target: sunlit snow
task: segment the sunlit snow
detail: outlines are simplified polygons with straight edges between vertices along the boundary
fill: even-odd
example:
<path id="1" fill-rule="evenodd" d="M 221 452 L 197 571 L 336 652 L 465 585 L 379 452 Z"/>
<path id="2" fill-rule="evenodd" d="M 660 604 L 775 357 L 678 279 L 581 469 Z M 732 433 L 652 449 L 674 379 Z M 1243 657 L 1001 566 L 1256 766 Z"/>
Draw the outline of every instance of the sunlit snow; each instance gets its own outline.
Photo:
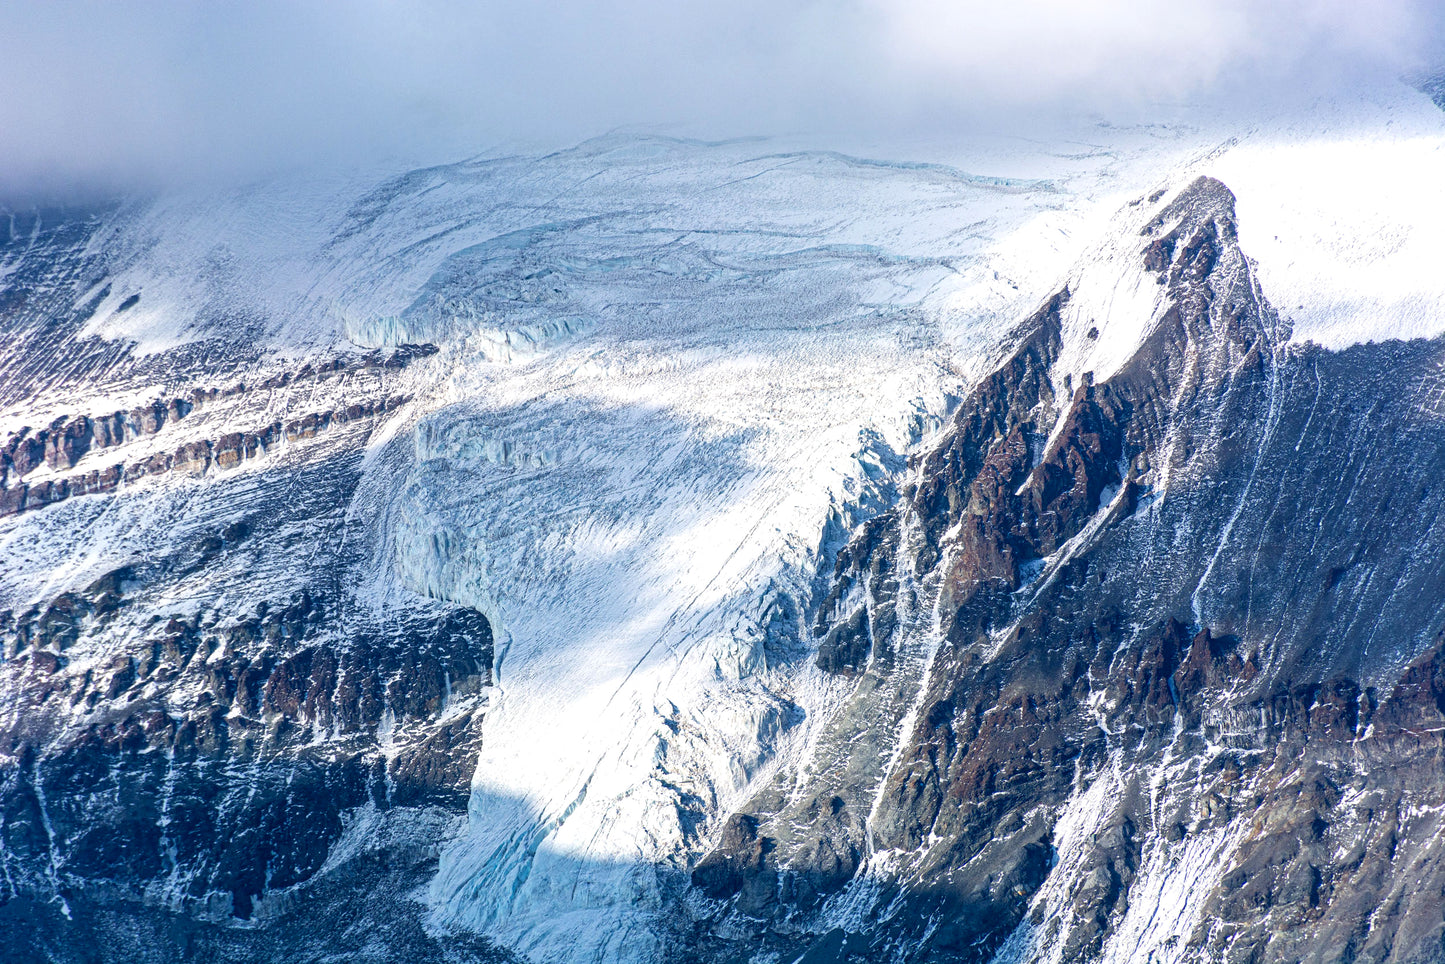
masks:
<path id="1" fill-rule="evenodd" d="M 1136 250 L 1099 251 L 1101 231 L 1134 201 L 1211 173 L 1237 192 L 1242 244 L 1297 339 L 1341 343 L 1445 331 L 1445 282 L 1434 263 L 1445 246 L 1444 113 L 1403 87 L 1368 105 L 1326 105 L 1304 118 L 1140 129 L 1084 125 L 1052 144 L 994 138 L 952 147 L 943 164 L 888 163 L 768 141 L 696 142 L 618 133 L 547 157 L 488 157 L 386 179 L 370 174 L 299 187 L 259 187 L 226 199 L 180 198 L 121 212 L 109 232 L 115 277 L 90 331 L 154 351 L 246 324 L 274 351 L 302 358 L 319 349 L 435 341 L 442 353 L 409 373 L 416 392 L 393 448 L 377 439 L 352 514 L 365 520 L 376 560 L 358 605 L 408 590 L 477 607 L 492 621 L 498 638 L 496 677 L 466 830 L 447 844 L 429 895 L 438 925 L 476 927 L 540 961 L 646 958 L 656 937 L 646 920 L 663 899 L 659 869 L 678 868 L 708 839 L 683 823 L 683 808 L 723 814 L 757 776 L 801 745 L 838 693 L 802 659 L 772 666 L 765 643 L 770 615 L 783 598 L 804 599 L 834 537 L 854 525 L 883 498 L 906 453 L 929 435 L 1023 316 L 1064 283 L 1072 289 L 1062 366 L 1105 374 L 1126 360 L 1152 320 L 1156 287 L 1138 275 Z M 1203 841 L 1182 853 L 1158 853 L 1144 874 L 1181 921 L 1190 910 L 1175 865 L 1203 874 L 1226 841 Z M 1143 902 L 1129 916 L 1131 941 L 1162 940 Z M 127 551 L 124 533 L 98 527 L 92 554 Z M 140 304 L 119 315 L 112 309 L 136 291 Z"/>

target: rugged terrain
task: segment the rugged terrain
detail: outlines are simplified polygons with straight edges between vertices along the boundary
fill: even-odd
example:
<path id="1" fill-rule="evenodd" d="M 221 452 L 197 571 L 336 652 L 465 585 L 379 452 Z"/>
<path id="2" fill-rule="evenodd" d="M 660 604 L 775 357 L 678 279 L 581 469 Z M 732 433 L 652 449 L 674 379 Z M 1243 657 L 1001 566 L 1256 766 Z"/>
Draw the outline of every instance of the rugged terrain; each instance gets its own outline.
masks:
<path id="1" fill-rule="evenodd" d="M 0 242 L 0 869 L 0 955 L 13 960 L 1057 961 L 1437 961 L 1445 958 L 1439 823 L 1445 811 L 1445 620 L 1438 518 L 1445 494 L 1445 291 L 1409 267 L 1430 260 L 1440 189 L 1417 180 L 1418 206 L 1372 234 L 1385 195 L 1442 151 L 1445 115 L 1418 93 L 1397 93 L 1325 116 L 1331 128 L 1093 129 L 1090 143 L 974 145 L 970 170 L 740 142 L 713 144 L 617 135 L 544 157 L 491 157 L 411 172 L 75 209 L 13 209 Z M 1404 165 L 1347 190 L 1362 157 Z M 1312 157 L 1309 177 L 1280 163 Z"/>
<path id="2" fill-rule="evenodd" d="M 843 552 L 816 627 L 819 666 L 857 682 L 829 727 L 820 770 L 777 780 L 730 819 L 721 844 L 692 874 L 743 945 L 836 921 L 835 958 L 967 960 L 1127 960 L 1143 945 L 1164 960 L 1439 960 L 1445 948 L 1437 878 L 1440 750 L 1442 629 L 1438 482 L 1445 453 L 1433 399 L 1442 357 L 1439 340 L 1365 346 L 1339 353 L 1285 345 L 1288 332 L 1264 297 L 1236 240 L 1233 196 L 1221 182 L 1200 178 L 1144 224 L 1135 243 L 1141 270 L 1162 289 L 1157 320 L 1133 355 L 1104 379 L 1091 370 L 1087 342 L 1105 336 L 1063 289 L 1021 328 L 1018 347 L 963 402 L 940 440 L 920 454 L 897 506 L 871 520 Z M 918 637 L 920 602 L 939 617 L 911 706 L 896 699 Z"/>

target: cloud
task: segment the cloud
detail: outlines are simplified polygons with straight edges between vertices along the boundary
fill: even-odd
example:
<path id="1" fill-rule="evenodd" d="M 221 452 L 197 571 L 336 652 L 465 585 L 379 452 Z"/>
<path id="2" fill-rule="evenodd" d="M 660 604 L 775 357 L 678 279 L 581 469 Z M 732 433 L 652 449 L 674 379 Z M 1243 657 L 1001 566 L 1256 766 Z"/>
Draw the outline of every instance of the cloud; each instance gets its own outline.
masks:
<path id="1" fill-rule="evenodd" d="M 700 133 L 730 134 L 805 129 L 865 132 L 1065 112 L 1137 110 L 1156 103 L 1325 89 L 1372 75 L 1421 71 L 1437 61 L 1444 18 L 1433 0 L 1174 0 L 1011 1 L 936 0 L 742 0 L 546 0 L 464 3 L 447 0 L 312 2 L 269 0 L 190 2 L 57 0 L 0 6 L 0 133 L 0 191 L 74 184 L 105 188 L 157 185 L 188 178 L 249 176 L 276 166 L 335 163 L 383 152 L 414 158 L 452 156 L 520 140 L 561 143 L 625 124 L 682 124 Z"/>

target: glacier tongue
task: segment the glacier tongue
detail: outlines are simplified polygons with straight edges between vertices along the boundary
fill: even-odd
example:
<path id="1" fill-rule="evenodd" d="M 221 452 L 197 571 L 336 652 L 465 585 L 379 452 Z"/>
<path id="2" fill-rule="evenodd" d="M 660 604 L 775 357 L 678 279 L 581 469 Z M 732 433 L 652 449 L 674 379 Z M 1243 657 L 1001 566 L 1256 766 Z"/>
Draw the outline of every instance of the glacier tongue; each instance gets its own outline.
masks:
<path id="1" fill-rule="evenodd" d="M 1157 288 L 1137 266 L 1142 237 L 1094 243 L 1106 222 L 1134 201 L 1139 227 L 1198 174 L 1216 175 L 1238 194 L 1240 231 L 1299 339 L 1337 343 L 1439 331 L 1445 300 L 1429 270 L 1402 286 L 1395 265 L 1418 271 L 1440 247 L 1440 193 L 1424 183 L 1444 139 L 1440 114 L 1413 94 L 1389 94 L 1393 133 L 1353 132 L 1345 108 L 1281 135 L 1222 121 L 1212 129 L 1095 127 L 1052 145 L 987 141 L 955 150 L 956 166 L 887 163 L 754 141 L 712 144 L 618 133 L 548 157 L 483 158 L 379 180 L 374 174 L 221 198 L 182 198 L 121 209 L 96 242 L 111 273 L 84 332 L 159 352 L 211 338 L 251 344 L 267 359 L 429 341 L 441 349 L 395 377 L 406 398 L 400 415 L 370 439 L 345 532 L 363 531 L 372 563 L 355 598 L 382 611 L 415 593 L 482 611 L 496 639 L 492 682 L 465 828 L 447 843 L 426 897 L 436 927 L 478 930 L 537 961 L 651 960 L 666 935 L 666 900 L 732 808 L 780 765 L 797 761 L 839 702 L 841 685 L 812 663 L 814 591 L 848 533 L 891 499 L 908 456 L 987 367 L 1015 324 L 1061 281 L 1070 286 L 1059 374 L 1106 376 L 1131 356 L 1155 319 Z M 120 552 L 148 553 L 147 506 L 205 489 L 200 479 L 149 480 L 86 528 L 83 556 L 38 537 L 45 518 L 23 516 L 0 542 L 25 558 L 0 578 L 0 595 L 29 604 Z M 233 428 L 202 411 L 165 442 L 207 440 Z M 1333 211 L 1308 206 L 1334 178 L 1361 186 Z M 1309 184 L 1289 185 L 1303 149 L 1331 160 Z M 1201 850 L 1158 856 L 1155 876 L 1168 877 L 1171 860 L 1207 861 Z M 74 500 L 48 517 L 76 520 L 101 503 Z M 32 409 L 0 412 L 0 429 L 35 423 Z M 78 393 L 66 406 L 140 404 Z M 281 447 L 261 459 L 304 461 L 306 450 Z M 1081 835 L 1095 814 L 1070 814 Z M 1090 249 L 1089 267 L 1065 273 Z"/>
<path id="2" fill-rule="evenodd" d="M 1052 272 L 1120 196 L 1099 189 L 1119 160 L 1105 152 L 1077 195 L 1050 184 L 1006 188 L 944 171 L 859 163 L 850 158 L 656 142 L 609 145 L 591 204 L 645 146 L 677 165 L 666 176 L 645 165 L 653 208 L 569 220 L 466 249 L 441 263 L 423 298 L 429 336 L 445 342 L 427 412 L 414 428 L 402 469 L 387 461 L 386 549 L 376 578 L 483 610 L 498 636 L 496 690 L 486 722 L 466 832 L 448 846 L 430 896 L 437 925 L 480 930 L 536 960 L 648 960 L 664 930 L 656 917 L 690 859 L 707 847 L 713 821 L 825 720 L 836 693 L 807 660 L 812 585 L 845 535 L 883 502 L 906 453 L 943 415 L 1043 281 L 1020 272 Z M 488 332 L 509 297 L 521 318 L 584 317 L 590 322 L 519 356 L 500 357 Z M 1142 191 L 1157 171 L 1146 164 L 1127 186 Z M 959 305 L 989 303 L 989 322 Z"/>
<path id="3" fill-rule="evenodd" d="M 867 165 L 832 155 L 739 156 L 737 145 L 607 144 L 587 196 L 594 205 L 624 168 L 649 180 L 655 208 L 618 213 L 552 212 L 544 227 L 508 233 L 445 258 L 410 309 L 436 338 L 452 337 L 448 380 L 432 394 L 437 406 L 416 429 L 415 458 L 392 506 L 395 572 L 413 589 L 480 607 L 498 628 L 497 697 L 487 721 L 467 832 L 449 846 L 430 896 L 437 924 L 479 929 L 538 960 L 646 959 L 655 953 L 668 889 L 710 840 L 714 825 L 769 768 L 805 745 L 838 696 L 799 655 L 814 578 L 829 562 L 829 532 L 857 524 L 904 454 L 967 385 L 1033 298 L 1063 276 L 1073 286 L 1064 367 L 1107 374 L 1146 336 L 1157 294 L 1138 272 L 1135 249 L 1099 251 L 1089 270 L 1070 280 L 1062 271 L 1126 201 L 1137 201 L 1142 225 L 1186 183 L 1260 141 L 1208 153 L 1198 130 L 1145 147 L 1127 130 L 1094 151 L 1094 168 L 1075 166 L 1046 181 L 984 183 L 939 169 Z M 499 354 L 490 326 L 509 302 L 523 319 L 588 319 L 562 336 L 530 342 L 524 355 Z M 720 153 L 740 180 L 715 175 Z M 650 166 L 660 157 L 678 165 L 664 176 Z M 904 224 L 902 206 L 929 214 Z"/>
<path id="4" fill-rule="evenodd" d="M 530 376 L 506 371 L 487 389 L 430 416 L 417 431 L 448 451 L 476 456 L 418 461 L 395 509 L 398 571 L 418 589 L 480 604 L 506 638 L 474 786 L 471 827 L 447 854 L 433 895 L 441 916 L 483 929 L 541 959 L 567 958 L 584 934 L 634 935 L 607 955 L 646 957 L 654 931 L 621 925 L 660 896 L 659 870 L 681 869 L 704 819 L 733 801 L 812 707 L 798 708 L 799 623 L 829 520 L 864 502 L 926 417 L 944 412 L 948 400 L 926 355 L 911 363 L 876 338 L 819 330 L 778 358 L 746 345 L 697 345 L 682 353 L 628 353 L 610 378 L 574 381 L 551 396 L 536 390 L 559 375 L 570 383 L 592 350 L 585 345 L 547 357 Z M 535 380 L 515 402 L 502 381 Z"/>

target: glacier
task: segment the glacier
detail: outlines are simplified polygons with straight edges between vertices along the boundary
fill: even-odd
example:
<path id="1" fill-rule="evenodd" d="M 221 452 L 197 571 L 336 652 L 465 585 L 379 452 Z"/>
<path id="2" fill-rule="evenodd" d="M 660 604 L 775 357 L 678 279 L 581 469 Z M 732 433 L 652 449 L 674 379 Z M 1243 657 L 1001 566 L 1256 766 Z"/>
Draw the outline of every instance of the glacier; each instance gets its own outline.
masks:
<path id="1" fill-rule="evenodd" d="M 347 594 L 358 611 L 382 615 L 418 596 L 485 614 L 496 644 L 485 712 L 465 826 L 443 826 L 438 871 L 421 897 L 438 932 L 478 932 L 532 961 L 650 961 L 659 957 L 681 878 L 718 837 L 722 819 L 780 768 L 806 760 L 849 685 L 813 665 L 808 621 L 841 545 L 896 496 L 916 455 L 1003 350 L 1016 323 L 1060 284 L 1070 289 L 1058 375 L 1107 377 L 1129 360 L 1152 329 L 1160 294 L 1113 226 L 1141 226 L 1151 201 L 1211 174 L 1237 195 L 1241 241 L 1298 342 L 1330 347 L 1445 333 L 1445 286 L 1433 265 L 1445 244 L 1445 192 L 1438 181 L 1445 113 L 1403 85 L 1285 117 L 1217 117 L 1176 125 L 1081 125 L 1047 144 L 993 137 L 950 147 L 945 164 L 883 161 L 775 140 L 697 141 L 620 131 L 547 156 L 493 155 L 404 173 L 370 170 L 213 196 L 177 196 L 120 205 L 87 244 L 107 270 L 82 336 L 132 344 L 141 358 L 217 341 L 239 347 L 238 379 L 324 355 L 429 343 L 439 349 L 395 375 L 396 416 L 363 442 L 360 480 L 335 529 L 365 561 Z M 64 516 L 74 541 L 46 540 L 51 515 L 31 512 L 0 523 L 0 598 L 17 610 L 159 549 L 165 528 L 200 524 L 214 470 L 204 477 L 143 479 L 114 499 L 77 497 L 44 512 Z M 0 430 L 148 401 L 148 389 L 77 384 L 62 394 L 38 391 L 0 411 Z M 1165 923 L 1196 911 L 1161 849 L 1143 872 L 1159 879 L 1158 906 L 1132 907 L 1125 924 L 1141 955 L 1168 939 Z M 261 572 L 177 593 L 166 613 L 185 614 L 204 595 L 243 610 L 295 574 Z M 313 463 L 353 442 L 344 427 L 271 449 L 232 472 L 237 486 L 274 464 Z M 165 444 L 213 438 L 238 416 L 202 408 L 175 425 Z M 1225 834 L 1195 838 L 1178 860 L 1196 874 L 1235 841 Z M 1034 960 L 1026 928 L 1001 950 L 999 961 Z M 288 413 L 344 403 L 320 387 Z M 1082 802 L 1065 819 L 1067 833 L 1093 833 Z M 921 694 L 931 639 L 918 639 L 916 686 Z"/>

